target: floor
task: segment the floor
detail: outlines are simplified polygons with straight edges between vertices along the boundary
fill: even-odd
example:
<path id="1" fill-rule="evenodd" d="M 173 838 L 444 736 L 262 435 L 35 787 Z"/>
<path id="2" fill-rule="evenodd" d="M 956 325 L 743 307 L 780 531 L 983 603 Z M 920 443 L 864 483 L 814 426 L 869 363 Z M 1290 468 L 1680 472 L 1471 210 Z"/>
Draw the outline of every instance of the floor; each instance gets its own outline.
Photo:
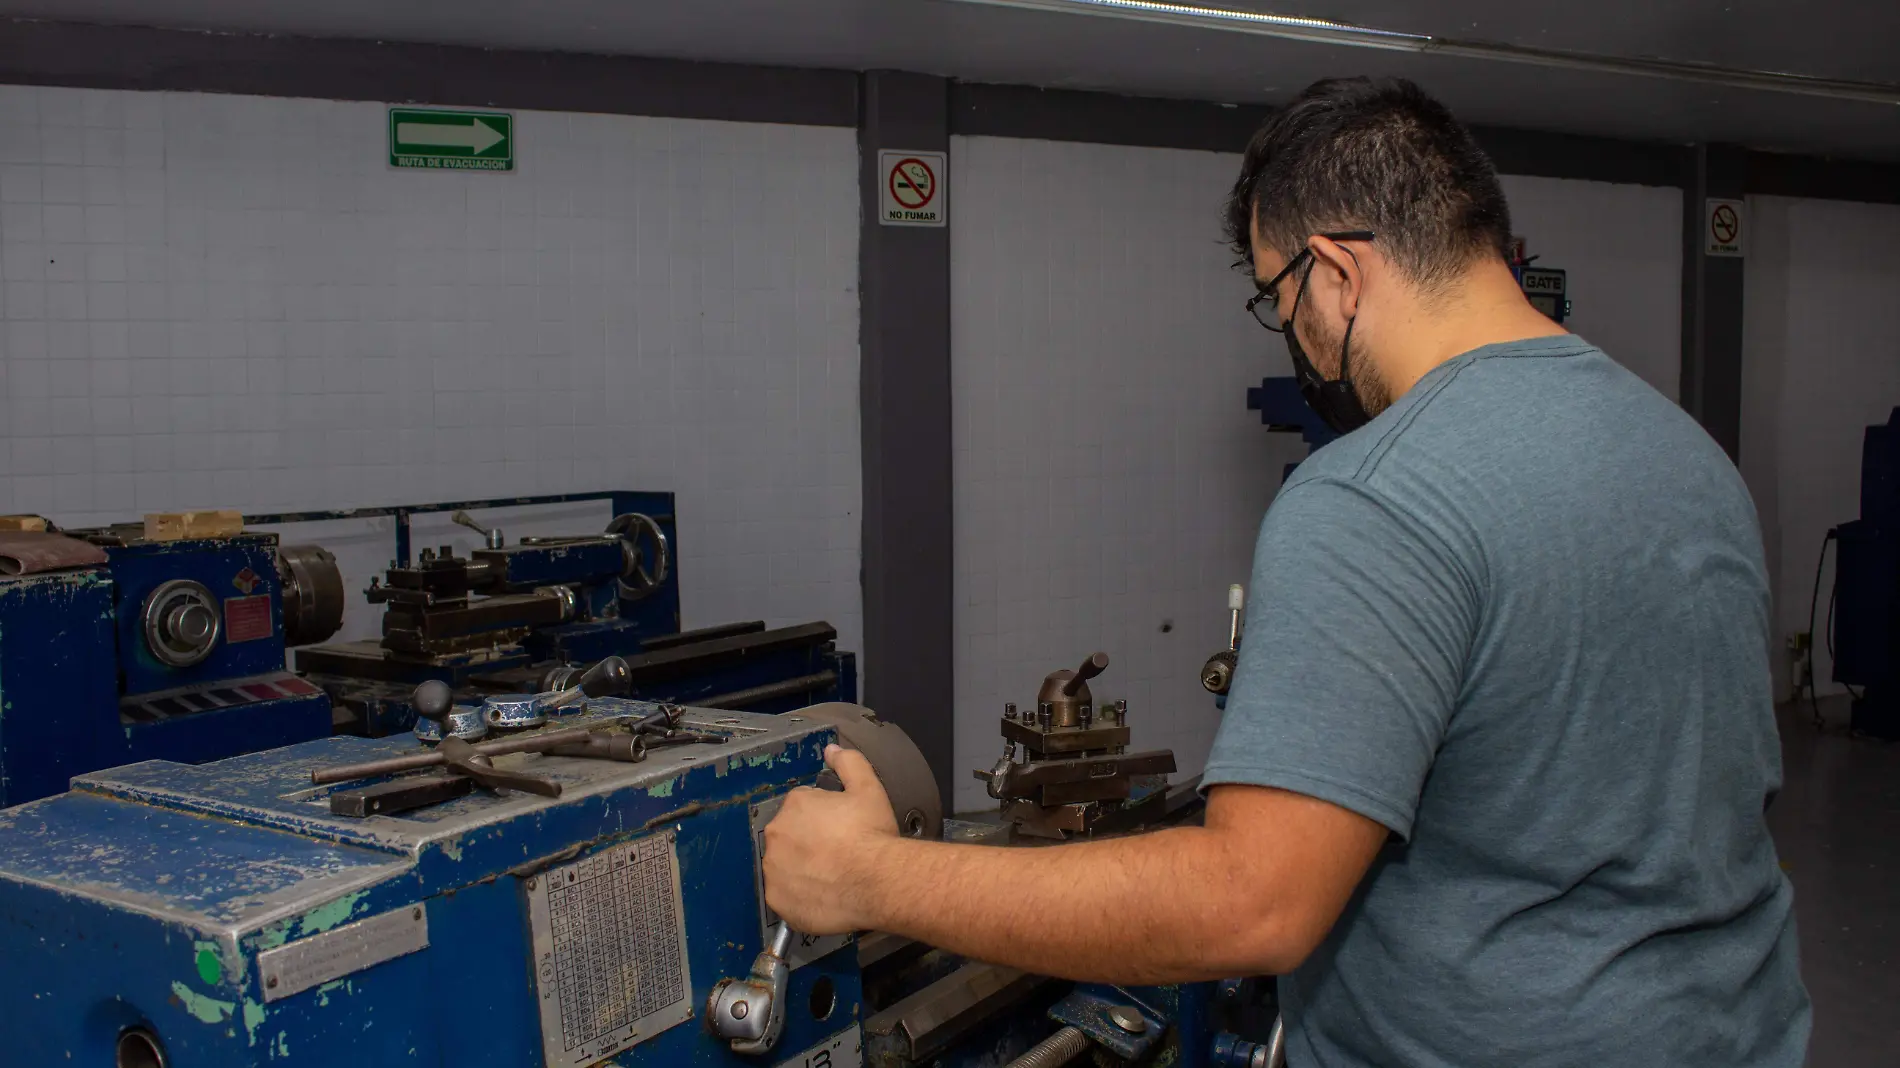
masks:
<path id="1" fill-rule="evenodd" d="M 1783 709 L 1781 717 L 1785 774 L 1784 790 L 1768 814 L 1780 855 L 1794 885 L 1804 975 L 1814 1002 L 1815 1028 L 1808 1061 L 1810 1068 L 1893 1068 L 1900 1063 L 1900 745 L 1851 738 L 1846 735 L 1847 704 L 1844 698 L 1820 703 L 1827 730 L 1817 733 L 1807 704 Z"/>

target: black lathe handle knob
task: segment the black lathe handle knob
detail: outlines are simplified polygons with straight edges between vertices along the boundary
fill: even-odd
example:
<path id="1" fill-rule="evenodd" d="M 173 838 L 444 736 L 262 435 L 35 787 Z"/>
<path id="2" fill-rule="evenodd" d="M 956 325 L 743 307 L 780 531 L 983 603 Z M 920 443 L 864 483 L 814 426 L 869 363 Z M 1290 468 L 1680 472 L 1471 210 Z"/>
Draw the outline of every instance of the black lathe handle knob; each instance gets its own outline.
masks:
<path id="1" fill-rule="evenodd" d="M 1109 658 L 1106 653 L 1097 651 L 1083 661 L 1072 677 L 1063 686 L 1062 691 L 1065 696 L 1074 697 L 1083 684 L 1102 673 L 1109 664 Z"/>
<path id="2" fill-rule="evenodd" d="M 411 699 L 411 704 L 419 717 L 443 723 L 448 715 L 453 704 L 453 694 L 449 685 L 440 680 L 427 680 L 416 687 Z"/>

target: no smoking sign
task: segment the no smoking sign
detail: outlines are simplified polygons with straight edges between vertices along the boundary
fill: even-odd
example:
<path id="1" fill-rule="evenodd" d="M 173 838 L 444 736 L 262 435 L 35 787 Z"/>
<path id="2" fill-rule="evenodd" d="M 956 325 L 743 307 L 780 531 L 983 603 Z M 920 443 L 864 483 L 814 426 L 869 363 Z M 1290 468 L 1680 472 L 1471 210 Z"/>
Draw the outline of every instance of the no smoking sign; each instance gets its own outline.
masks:
<path id="1" fill-rule="evenodd" d="M 1708 256 L 1740 257 L 1744 255 L 1744 200 L 1708 198 L 1705 203 L 1705 251 Z"/>
<path id="2" fill-rule="evenodd" d="M 945 183 L 947 158 L 945 153 L 895 150 L 883 150 L 879 152 L 880 222 L 885 225 L 941 227 L 945 225 Z"/>

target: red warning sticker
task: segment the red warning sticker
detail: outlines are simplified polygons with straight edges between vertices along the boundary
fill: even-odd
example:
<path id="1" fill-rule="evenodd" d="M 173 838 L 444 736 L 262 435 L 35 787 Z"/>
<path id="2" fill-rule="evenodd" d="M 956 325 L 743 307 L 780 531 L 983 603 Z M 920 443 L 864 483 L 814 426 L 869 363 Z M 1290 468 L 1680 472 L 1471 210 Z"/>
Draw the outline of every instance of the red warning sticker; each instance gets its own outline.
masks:
<path id="1" fill-rule="evenodd" d="M 232 643 L 271 638 L 275 632 L 271 608 L 271 598 L 267 595 L 246 596 L 224 600 L 225 640 Z"/>

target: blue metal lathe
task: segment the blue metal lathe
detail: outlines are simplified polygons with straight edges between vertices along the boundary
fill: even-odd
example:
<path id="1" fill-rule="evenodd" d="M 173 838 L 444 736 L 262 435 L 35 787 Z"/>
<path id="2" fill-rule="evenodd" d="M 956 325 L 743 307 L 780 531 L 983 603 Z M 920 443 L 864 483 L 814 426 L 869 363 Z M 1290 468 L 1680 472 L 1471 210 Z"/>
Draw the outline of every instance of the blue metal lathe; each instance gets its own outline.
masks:
<path id="1" fill-rule="evenodd" d="M 559 797 L 483 791 L 397 815 L 335 816 L 330 797 L 349 786 L 311 786 L 312 767 L 420 753 L 415 740 L 333 737 L 198 767 L 151 761 L 79 778 L 70 793 L 0 812 L 0 1046 L 9 1065 L 234 1066 L 274 1063 L 553 1066 L 753 1063 L 697 1024 L 710 989 L 723 977 L 745 976 L 768 933 L 754 863 L 760 810 L 793 785 L 813 782 L 835 727 L 816 719 L 695 710 L 681 721 L 705 740 L 658 750 L 640 762 L 525 753 L 491 759 L 493 768 L 558 783 Z M 837 938 L 797 952 L 782 992 L 778 1059 L 854 1060 L 859 1052 L 860 978 L 854 946 Z M 653 715 L 658 706 L 609 698 L 560 721 L 562 731 Z"/>
<path id="2" fill-rule="evenodd" d="M 0 807 L 62 791 L 73 774 L 148 759 L 204 761 L 327 735 L 331 729 L 331 705 L 320 689 L 286 670 L 286 642 L 325 637 L 336 628 L 304 615 L 300 633 L 298 594 L 292 593 L 288 619 L 276 535 L 261 533 L 170 541 L 147 541 L 137 526 L 58 533 L 6 534 L 13 574 L 0 577 Z M 288 546 L 283 553 L 298 560 L 314 560 L 321 550 Z"/>
<path id="3" fill-rule="evenodd" d="M 63 531 L 0 531 L 0 808 L 64 790 L 73 775 L 152 758 L 196 764 L 341 733 L 377 736 L 410 731 L 416 720 L 407 696 L 422 680 L 444 680 L 465 697 L 560 688 L 592 662 L 615 656 L 627 661 L 625 693 L 645 699 L 771 712 L 857 697 L 855 656 L 835 649 L 836 630 L 822 620 L 774 629 L 754 620 L 682 633 L 673 494 L 617 491 L 244 517 L 252 525 L 394 517 L 397 556 L 368 599 L 385 607 L 381 640 L 324 644 L 341 626 L 346 596 L 336 559 L 318 546 L 280 546 L 277 534 L 255 531 L 173 540 L 148 540 L 141 525 Z M 505 541 L 500 531 L 482 528 L 465 510 L 605 500 L 617 516 L 604 533 Z M 483 533 L 487 546 L 463 557 L 444 546 L 410 558 L 409 517 L 443 511 Z"/>
<path id="4" fill-rule="evenodd" d="M 836 630 L 823 621 L 772 629 L 757 621 L 681 632 L 680 569 L 673 493 L 611 491 L 249 517 L 254 524 L 276 524 L 388 516 L 396 519 L 396 555 L 388 570 L 365 591 L 369 602 L 385 606 L 381 639 L 300 648 L 295 666 L 328 691 L 349 731 L 374 736 L 409 730 L 416 718 L 406 699 L 414 685 L 435 678 L 465 695 L 555 688 L 572 670 L 613 655 L 628 659 L 633 697 L 776 713 L 815 703 L 856 699 L 856 657 L 835 649 Z M 614 517 L 603 533 L 520 539 L 509 545 L 502 531 L 483 526 L 476 516 L 491 508 L 607 501 Z M 453 521 L 481 533 L 487 545 L 461 556 L 450 547 L 424 548 L 411 559 L 410 516 L 451 512 Z"/>

